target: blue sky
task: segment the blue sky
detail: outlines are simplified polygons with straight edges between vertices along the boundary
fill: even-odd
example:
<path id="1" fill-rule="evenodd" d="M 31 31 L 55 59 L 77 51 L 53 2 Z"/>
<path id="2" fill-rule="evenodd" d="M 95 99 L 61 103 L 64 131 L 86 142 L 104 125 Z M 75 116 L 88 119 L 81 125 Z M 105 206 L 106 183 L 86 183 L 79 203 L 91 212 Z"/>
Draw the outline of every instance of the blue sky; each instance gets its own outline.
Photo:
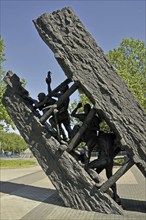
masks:
<path id="1" fill-rule="evenodd" d="M 56 10 L 69 6 L 72 7 L 75 12 L 99 45 L 104 51 L 106 53 L 113 48 L 117 48 L 123 37 L 124 38 L 133 38 L 145 41 L 145 23 L 146 17 L 145 0 L 103 0 L 89 0 L 85 1 L 81 0 L 67 1 L 62 0 L 58 1 L 52 0 L 16 0 L 18 1 L 10 0 L 1 0 L 1 19 L 0 23 L 1 31 L 1 35 L 5 42 L 6 48 L 5 47 L 6 61 L 4 64 L 4 68 L 6 71 L 11 70 L 18 74 L 20 78 L 24 78 L 27 82 L 27 88 L 33 98 L 36 98 L 39 92 L 47 92 L 47 86 L 46 88 L 45 78 L 48 70 L 52 71 L 52 88 L 54 88 L 62 81 L 66 78 L 63 72 L 55 59 L 53 54 L 51 51 L 39 36 L 32 22 L 33 19 L 35 19 L 45 12 L 51 13 Z M 73 95 L 71 101 L 78 96 Z"/>

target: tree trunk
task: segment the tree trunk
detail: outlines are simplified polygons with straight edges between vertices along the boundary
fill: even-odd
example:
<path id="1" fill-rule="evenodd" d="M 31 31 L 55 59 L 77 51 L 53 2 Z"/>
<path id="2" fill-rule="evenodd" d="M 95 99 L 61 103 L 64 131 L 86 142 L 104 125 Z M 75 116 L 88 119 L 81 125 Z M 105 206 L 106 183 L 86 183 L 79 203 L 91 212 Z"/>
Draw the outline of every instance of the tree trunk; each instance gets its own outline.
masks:
<path id="1" fill-rule="evenodd" d="M 112 200 L 110 196 L 105 193 L 101 193 L 96 186 L 96 184 L 91 178 L 88 174 L 78 163 L 66 150 L 67 146 L 59 143 L 44 126 L 40 122 L 38 116 L 29 102 L 28 96 L 28 92 L 23 88 L 22 88 L 18 77 L 14 74 L 8 81 L 8 85 L 5 93 L 3 97 L 3 103 L 16 126 L 20 132 L 20 133 L 28 145 L 44 171 L 58 191 L 66 206 L 73 208 L 91 211 L 95 211 L 107 213 L 111 213 L 122 214 L 122 209 Z"/>
<path id="2" fill-rule="evenodd" d="M 33 21 L 41 37 L 54 53 L 55 57 L 67 76 L 78 84 L 78 86 L 85 93 L 95 106 L 97 111 L 108 124 L 120 140 L 121 148 L 125 149 L 130 155 L 143 174 L 146 176 L 146 114 L 131 92 L 126 84 L 121 79 L 105 56 L 101 48 L 97 45 L 95 41 L 85 28 L 77 16 L 76 16 L 71 8 L 65 8 L 49 14 L 44 14 L 37 19 Z"/>

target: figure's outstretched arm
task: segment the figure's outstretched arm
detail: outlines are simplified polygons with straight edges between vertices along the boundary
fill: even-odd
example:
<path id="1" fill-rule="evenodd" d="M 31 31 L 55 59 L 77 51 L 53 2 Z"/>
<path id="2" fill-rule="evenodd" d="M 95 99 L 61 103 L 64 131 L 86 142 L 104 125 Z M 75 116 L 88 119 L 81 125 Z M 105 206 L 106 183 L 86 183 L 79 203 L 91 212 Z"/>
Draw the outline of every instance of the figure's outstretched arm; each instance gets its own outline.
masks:
<path id="1" fill-rule="evenodd" d="M 48 95 L 51 94 L 52 90 L 51 89 L 51 80 L 52 82 L 51 77 L 51 72 L 49 70 L 46 78 L 46 82 L 48 87 Z"/>
<path id="2" fill-rule="evenodd" d="M 36 109 L 41 107 L 48 102 L 48 96 L 46 96 L 44 100 L 39 102 L 35 103 L 35 107 Z"/>
<path id="3" fill-rule="evenodd" d="M 79 114 L 75 113 L 79 110 L 78 109 L 82 107 L 82 103 L 78 103 L 77 107 L 72 111 L 71 116 L 75 118 L 77 118 L 81 121 L 83 122 L 85 117 L 84 118 L 84 114 Z"/>

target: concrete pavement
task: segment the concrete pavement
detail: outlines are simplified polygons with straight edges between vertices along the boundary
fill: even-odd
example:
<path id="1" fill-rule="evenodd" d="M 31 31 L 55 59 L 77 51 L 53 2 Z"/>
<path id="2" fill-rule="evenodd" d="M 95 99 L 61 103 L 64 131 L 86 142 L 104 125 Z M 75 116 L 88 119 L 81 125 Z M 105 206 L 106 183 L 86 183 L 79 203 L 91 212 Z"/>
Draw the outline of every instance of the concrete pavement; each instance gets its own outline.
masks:
<path id="1" fill-rule="evenodd" d="M 59 197 L 54 187 L 48 178 L 44 173 L 39 166 L 36 166 L 31 168 L 9 169 L 1 169 L 0 175 L 1 183 L 1 192 L 0 196 L 1 201 L 0 210 L 0 219 L 3 220 L 19 220 L 17 219 L 26 220 L 82 220 L 109 219 L 128 220 L 132 219 L 139 220 L 146 220 L 146 180 L 135 165 L 118 181 L 118 193 L 122 199 L 122 205 L 125 207 L 124 216 L 103 214 L 95 212 L 82 211 L 64 207 L 62 200 Z"/>

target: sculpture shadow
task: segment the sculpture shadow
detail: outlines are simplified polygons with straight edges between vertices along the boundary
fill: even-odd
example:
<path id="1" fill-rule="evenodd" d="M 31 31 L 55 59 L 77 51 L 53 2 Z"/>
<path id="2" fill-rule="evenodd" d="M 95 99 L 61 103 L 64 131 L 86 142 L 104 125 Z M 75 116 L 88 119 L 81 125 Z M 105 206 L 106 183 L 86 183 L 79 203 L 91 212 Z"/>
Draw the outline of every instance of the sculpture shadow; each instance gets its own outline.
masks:
<path id="1" fill-rule="evenodd" d="M 146 213 L 146 201 L 134 200 L 136 199 L 132 200 L 134 199 L 123 199 L 122 197 L 121 202 L 124 209 L 125 210 L 127 211 L 138 212 Z"/>
<path id="2" fill-rule="evenodd" d="M 47 203 L 55 205 L 64 206 L 63 200 L 59 197 L 58 192 L 54 189 L 45 188 L 34 186 L 23 184 L 11 182 L 0 181 L 0 192 L 3 193 L 13 195 L 24 198 L 32 200 L 37 201 L 44 203 Z M 44 196 L 45 194 L 45 198 Z"/>

